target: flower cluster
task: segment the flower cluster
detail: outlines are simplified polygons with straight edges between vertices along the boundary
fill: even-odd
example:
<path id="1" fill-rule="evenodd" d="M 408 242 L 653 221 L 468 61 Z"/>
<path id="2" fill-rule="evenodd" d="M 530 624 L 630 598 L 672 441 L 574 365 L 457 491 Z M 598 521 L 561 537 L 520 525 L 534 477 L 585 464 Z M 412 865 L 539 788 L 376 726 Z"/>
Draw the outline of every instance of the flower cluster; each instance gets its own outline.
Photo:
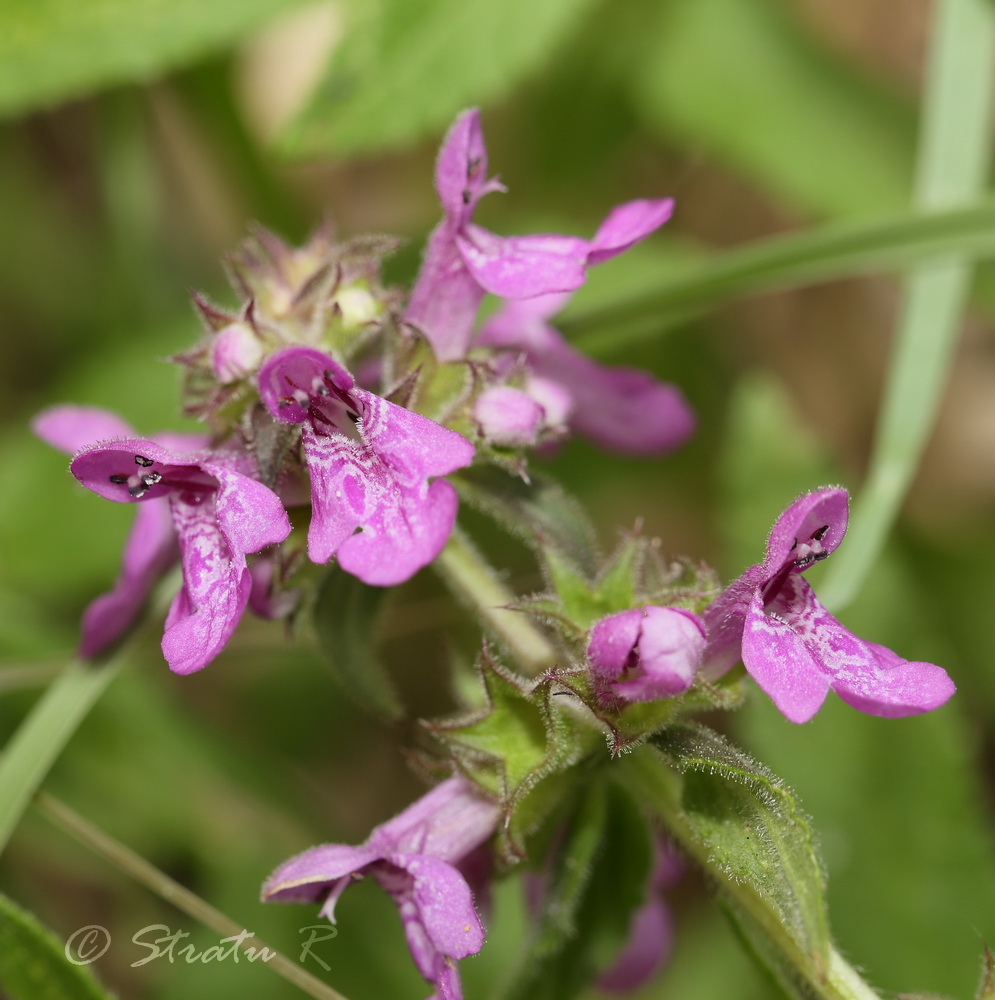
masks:
<path id="1" fill-rule="evenodd" d="M 34 428 L 44 440 L 74 455 L 70 469 L 82 484 L 105 499 L 139 505 L 118 584 L 85 612 L 80 652 L 87 657 L 103 652 L 131 626 L 159 576 L 178 559 L 184 582 L 167 616 L 163 650 L 171 669 L 182 674 L 204 667 L 225 645 L 247 605 L 264 615 L 285 615 L 294 603 L 286 579 L 299 525 L 311 563 L 336 563 L 369 585 L 400 584 L 439 556 L 455 524 L 458 494 L 444 478 L 478 459 L 509 460 L 522 471 L 521 451 L 573 429 L 619 451 L 662 451 L 683 442 L 693 428 L 690 412 L 676 389 L 635 370 L 602 368 L 573 351 L 545 321 L 568 293 L 583 284 L 587 267 L 617 255 L 658 228 L 672 213 L 670 200 L 632 202 L 614 209 L 592 240 L 553 235 L 501 238 L 471 223 L 479 197 L 502 186 L 486 178 L 487 159 L 477 110 L 461 114 L 443 144 L 435 177 L 446 217 L 428 240 L 423 265 L 409 300 L 380 284 L 380 262 L 396 243 L 381 237 L 336 244 L 324 228 L 300 250 L 259 229 L 230 261 L 235 287 L 246 297 L 238 310 L 229 313 L 195 297 L 207 333 L 204 343 L 178 358 L 186 373 L 186 411 L 207 421 L 210 433 L 198 438 L 164 434 L 142 439 L 111 413 L 60 406 L 37 417 Z M 472 342 L 472 327 L 485 290 L 509 300 Z M 421 364 L 413 347 L 424 336 L 435 356 L 434 366 Z M 444 368 L 462 371 L 462 389 L 439 404 L 451 379 Z"/>
<path id="2" fill-rule="evenodd" d="M 459 116 L 443 143 L 434 177 L 444 216 L 430 238 L 410 297 L 381 285 L 380 265 L 394 244 L 383 237 L 335 243 L 324 228 L 297 250 L 261 230 L 229 262 L 242 304 L 230 313 L 196 297 L 206 337 L 178 360 L 185 373 L 185 410 L 203 420 L 206 433 L 140 435 L 111 413 L 84 407 L 56 406 L 35 418 L 36 434 L 72 456 L 70 470 L 81 484 L 104 499 L 137 506 L 118 581 L 83 614 L 81 654 L 99 656 L 129 630 L 161 576 L 179 563 L 183 582 L 167 613 L 162 648 L 170 669 L 183 675 L 202 668 L 224 648 L 247 607 L 268 618 L 293 614 L 298 593 L 323 575 L 306 568 L 331 562 L 372 587 L 400 585 L 443 553 L 456 522 L 460 476 L 467 495 L 485 490 L 466 468 L 488 462 L 529 489 L 525 454 L 580 432 L 609 450 L 660 454 L 684 442 L 694 420 L 679 390 L 641 371 L 600 366 L 571 348 L 550 322 L 593 266 L 620 254 L 664 225 L 674 208 L 670 199 L 635 200 L 612 209 L 591 239 L 553 234 L 501 237 L 472 222 L 479 199 L 504 187 L 489 173 L 478 111 Z M 890 718 L 930 711 L 950 699 L 955 687 L 942 667 L 912 661 L 853 634 L 821 605 L 803 574 L 838 548 L 847 529 L 848 496 L 831 486 L 798 497 L 773 524 L 764 558 L 718 594 L 705 567 L 663 562 L 643 538 L 631 536 L 606 564 L 561 550 L 569 505 L 542 512 L 535 494 L 509 507 L 531 533 L 551 589 L 505 610 L 535 616 L 563 658 L 540 677 L 519 675 L 484 648 L 479 661 L 481 699 L 460 716 L 424 726 L 454 774 L 356 846 L 333 844 L 313 848 L 279 866 L 262 889 L 264 900 L 316 903 L 333 923 L 338 899 L 353 879 L 371 876 L 395 899 L 416 966 L 440 999 L 460 1000 L 458 961 L 481 949 L 485 931 L 477 910 L 491 868 L 519 864 L 529 855 L 529 838 L 543 839 L 547 860 L 586 779 L 558 780 L 603 752 L 605 732 L 613 757 L 654 737 L 695 709 L 727 707 L 740 697 L 734 667 L 739 661 L 788 720 L 799 724 L 813 718 L 831 689 L 859 711 Z M 592 968 L 605 988 L 625 991 L 644 981 L 669 952 L 672 922 L 662 896 L 680 869 L 669 850 L 647 846 L 660 832 L 638 807 L 628 829 L 647 833 L 641 897 L 630 891 L 624 918 L 631 934 L 614 964 Z M 566 863 L 568 889 L 544 882 L 558 928 L 572 923 L 557 907 L 581 904 L 580 871 L 612 854 L 597 846 L 615 821 L 606 784 L 594 783 L 602 808 L 572 812 L 589 825 Z M 485 293 L 503 300 L 487 320 L 477 323 Z"/>

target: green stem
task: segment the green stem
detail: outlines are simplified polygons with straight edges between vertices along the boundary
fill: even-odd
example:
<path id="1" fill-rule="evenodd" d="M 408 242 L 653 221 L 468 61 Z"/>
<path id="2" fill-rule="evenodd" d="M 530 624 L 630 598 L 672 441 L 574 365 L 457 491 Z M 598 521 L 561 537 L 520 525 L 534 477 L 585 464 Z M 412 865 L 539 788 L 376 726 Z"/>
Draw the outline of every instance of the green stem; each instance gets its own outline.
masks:
<path id="1" fill-rule="evenodd" d="M 804 985 L 803 995 L 821 1000 L 882 1000 L 879 996 L 830 944 L 826 955 L 813 955 L 800 946 L 768 899 L 750 881 L 736 877 L 736 873 L 713 865 L 709 845 L 688 823 L 681 803 L 682 779 L 652 747 L 642 747 L 616 764 L 622 779 L 646 806 L 661 819 L 669 834 L 688 856 L 698 862 L 722 894 L 749 916 L 779 956 L 783 964 L 794 972 L 793 979 Z"/>
<path id="2" fill-rule="evenodd" d="M 70 738 L 119 669 L 122 659 L 120 654 L 101 663 L 72 661 L 47 688 L 9 742 L 0 761 L 0 853 L 5 848 L 27 805 Z"/>
<path id="3" fill-rule="evenodd" d="M 435 563 L 456 596 L 474 608 L 487 626 L 512 653 L 526 672 L 534 676 L 555 665 L 557 654 L 551 643 L 525 614 L 511 608 L 517 598 L 505 588 L 496 573 L 466 536 L 457 528 L 453 532 L 447 545 Z"/>
<path id="4" fill-rule="evenodd" d="M 246 929 L 174 880 L 136 853 L 91 823 L 52 795 L 39 791 L 35 804 L 53 823 L 123 872 L 192 918 L 214 931 L 222 938 L 236 938 L 242 950 L 254 949 L 257 954 L 264 949 L 271 956 L 263 961 L 267 967 L 317 1000 L 347 1000 L 343 995 L 320 981 L 298 965 L 266 945 L 258 937 L 244 933 Z"/>
<path id="5" fill-rule="evenodd" d="M 910 272 L 906 282 L 897 336 L 877 428 L 867 481 L 855 507 L 848 542 L 835 557 L 819 592 L 826 606 L 840 608 L 855 597 L 880 553 L 914 477 L 934 423 L 952 363 L 959 325 L 969 294 L 971 267 L 967 254 L 952 253 Z M 995 10 L 989 0 L 938 0 L 935 8 L 914 201 L 919 209 L 934 210 L 969 203 L 983 194 L 988 170 L 992 91 L 995 87 Z"/>

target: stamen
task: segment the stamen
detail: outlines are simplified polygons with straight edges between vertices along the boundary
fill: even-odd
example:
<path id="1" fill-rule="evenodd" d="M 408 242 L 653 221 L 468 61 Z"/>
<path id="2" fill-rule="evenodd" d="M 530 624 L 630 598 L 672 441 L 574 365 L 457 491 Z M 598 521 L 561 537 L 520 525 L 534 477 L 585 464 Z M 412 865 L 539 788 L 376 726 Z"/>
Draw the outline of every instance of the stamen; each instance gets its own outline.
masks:
<path id="1" fill-rule="evenodd" d="M 125 485 L 128 481 L 129 476 L 121 474 L 114 474 L 109 477 L 109 481 L 113 484 L 118 485 Z"/>
<path id="2" fill-rule="evenodd" d="M 471 201 L 471 193 L 468 189 L 464 189 L 461 194 L 462 201 L 464 205 L 469 205 Z"/>
<path id="3" fill-rule="evenodd" d="M 129 487 L 128 492 L 133 498 L 138 499 L 144 496 L 148 489 L 148 487 L 143 483 Z"/>
<path id="4" fill-rule="evenodd" d="M 829 529 L 829 524 L 824 525 L 812 534 L 812 539 L 816 541 L 821 541 Z"/>
<path id="5" fill-rule="evenodd" d="M 162 474 L 157 471 L 152 471 L 154 472 L 147 473 L 141 476 L 141 481 L 148 487 L 158 484 L 163 479 Z"/>
<path id="6" fill-rule="evenodd" d="M 154 460 L 140 455 L 135 455 L 134 458 L 136 464 L 142 467 L 147 468 L 154 464 Z"/>

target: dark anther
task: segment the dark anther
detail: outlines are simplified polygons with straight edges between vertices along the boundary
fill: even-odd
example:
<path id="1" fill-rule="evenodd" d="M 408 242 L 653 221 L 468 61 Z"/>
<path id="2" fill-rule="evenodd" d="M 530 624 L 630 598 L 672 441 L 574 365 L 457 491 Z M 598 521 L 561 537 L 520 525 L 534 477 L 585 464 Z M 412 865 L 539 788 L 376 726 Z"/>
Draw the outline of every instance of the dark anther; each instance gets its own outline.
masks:
<path id="1" fill-rule="evenodd" d="M 125 485 L 128 481 L 128 476 L 120 474 L 114 474 L 109 477 L 110 483 L 117 485 Z"/>
<path id="2" fill-rule="evenodd" d="M 137 485 L 129 487 L 128 492 L 133 498 L 138 499 L 142 497 L 146 493 L 148 488 L 143 482 Z"/>
<path id="3" fill-rule="evenodd" d="M 138 455 L 134 456 L 136 465 L 146 468 L 151 466 L 155 463 L 153 460 L 144 456 Z"/>
<path id="4" fill-rule="evenodd" d="M 797 547 L 798 543 L 798 541 L 796 537 L 793 541 L 790 551 L 794 551 Z"/>
<path id="5" fill-rule="evenodd" d="M 470 190 L 464 189 L 461 194 L 463 205 L 469 205 L 471 201 L 471 195 Z"/>
<path id="6" fill-rule="evenodd" d="M 816 531 L 811 536 L 813 540 L 817 541 L 821 541 L 829 530 L 829 525 L 823 525 Z"/>
<path id="7" fill-rule="evenodd" d="M 358 423 L 359 418 L 359 414 L 354 412 L 350 410 L 347 410 L 347 416 L 354 424 Z"/>
<path id="8" fill-rule="evenodd" d="M 163 479 L 162 474 L 157 471 L 152 471 L 154 472 L 147 473 L 141 476 L 141 481 L 148 487 L 158 484 Z"/>
<path id="9" fill-rule="evenodd" d="M 825 551 L 811 552 L 807 555 L 794 560 L 794 565 L 800 569 L 805 569 L 814 564 L 827 558 L 830 553 Z"/>
<path id="10" fill-rule="evenodd" d="M 325 384 L 321 384 L 315 388 L 315 394 L 322 397 L 328 396 L 330 394 L 330 390 L 328 388 Z"/>
<path id="11" fill-rule="evenodd" d="M 467 175 L 470 179 L 478 172 L 481 162 L 481 157 L 474 157 L 468 161 L 467 170 Z"/>
<path id="12" fill-rule="evenodd" d="M 284 407 L 292 405 L 297 401 L 290 397 L 281 397 L 278 404 L 280 407 Z"/>

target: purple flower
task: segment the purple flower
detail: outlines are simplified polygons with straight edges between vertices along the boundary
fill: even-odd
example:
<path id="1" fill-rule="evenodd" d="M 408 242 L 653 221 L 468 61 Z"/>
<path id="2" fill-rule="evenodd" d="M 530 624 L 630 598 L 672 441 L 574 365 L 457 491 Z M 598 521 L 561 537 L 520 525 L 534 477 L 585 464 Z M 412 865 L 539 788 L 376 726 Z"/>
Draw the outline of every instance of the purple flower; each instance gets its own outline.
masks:
<path id="1" fill-rule="evenodd" d="M 410 299 L 405 319 L 424 332 L 441 361 L 460 360 L 469 348 L 475 315 L 485 292 L 509 299 L 528 298 L 546 293 L 572 291 L 584 284 L 587 267 L 619 254 L 664 224 L 671 215 L 673 204 L 671 199 L 633 201 L 614 208 L 591 240 L 559 235 L 500 237 L 470 222 L 478 201 L 489 192 L 504 189 L 496 179 L 487 180 L 487 155 L 477 108 L 461 113 L 444 140 L 436 166 L 435 183 L 444 211 L 444 219 L 429 237 L 421 271 Z"/>
<path id="2" fill-rule="evenodd" d="M 443 1000 L 458 1000 L 462 995 L 456 960 L 478 953 L 485 937 L 467 881 L 457 866 L 490 837 L 498 825 L 499 809 L 467 779 L 459 775 L 443 782 L 397 816 L 373 830 L 366 842 L 359 846 L 332 844 L 312 848 L 281 865 L 262 886 L 263 901 L 322 903 L 320 914 L 335 922 L 335 906 L 344 889 L 357 878 L 369 874 L 393 897 L 401 916 L 409 948 L 419 970 Z"/>
<path id="3" fill-rule="evenodd" d="M 727 670 L 741 657 L 750 674 L 789 720 L 801 724 L 815 715 L 831 687 L 844 701 L 863 712 L 884 717 L 898 717 L 930 711 L 947 702 L 956 687 L 943 669 L 930 663 L 906 661 L 890 650 L 858 638 L 827 612 L 801 574 L 836 549 L 845 534 L 848 516 L 848 495 L 842 488 L 825 488 L 799 497 L 778 519 L 769 536 L 765 561 L 751 567 L 704 611 L 708 641 L 702 670 L 714 678 Z"/>
<path id="4" fill-rule="evenodd" d="M 694 430 L 694 416 L 677 386 L 658 381 L 646 372 L 631 368 L 602 366 L 572 348 L 547 320 L 564 306 L 569 297 L 569 293 L 544 295 L 526 299 L 509 301 L 482 326 L 477 338 L 477 344 L 524 354 L 529 367 L 537 376 L 559 386 L 572 401 L 568 421 L 571 430 L 588 437 L 606 449 L 632 454 L 661 453 L 680 446 Z"/>
<path id="5" fill-rule="evenodd" d="M 645 984 L 669 958 L 673 947 L 674 932 L 672 916 L 664 895 L 680 878 L 684 867 L 671 847 L 658 837 L 654 842 L 656 858 L 648 889 L 647 901 L 635 912 L 629 928 L 629 935 L 626 944 L 609 969 L 598 977 L 597 984 L 600 989 L 616 993 L 628 993 Z"/>
<path id="6" fill-rule="evenodd" d="M 278 495 L 249 476 L 249 456 L 235 452 L 209 452 L 179 453 L 154 440 L 127 437 L 87 446 L 76 455 L 70 469 L 83 485 L 106 499 L 166 509 L 178 544 L 184 582 L 166 617 L 162 649 L 172 671 L 185 675 L 205 666 L 226 644 L 246 607 L 252 582 L 245 555 L 284 540 L 291 528 Z M 162 536 L 133 533 L 125 553 L 124 579 L 130 574 L 148 591 L 153 551 L 143 553 L 143 544 L 155 551 Z M 144 525 L 151 516 L 140 514 L 135 526 Z M 165 506 L 153 501 L 167 499 Z"/>
<path id="7" fill-rule="evenodd" d="M 310 560 L 324 564 L 334 554 L 343 568 L 369 584 L 387 586 L 403 582 L 439 555 L 453 527 L 457 505 L 455 489 L 443 480 L 427 483 L 430 476 L 441 476 L 471 463 L 475 448 L 459 434 L 356 386 L 351 374 L 326 355 L 312 348 L 292 347 L 269 357 L 259 374 L 260 394 L 270 413 L 281 422 L 302 424 L 303 445 L 311 482 L 312 515 L 308 538 Z"/>
<path id="8" fill-rule="evenodd" d="M 700 619 L 694 613 L 681 609 L 651 605 L 610 615 L 597 622 L 592 629 L 587 650 L 591 676 L 598 696 L 605 702 L 620 698 L 630 702 L 650 701 L 677 695 L 688 689 L 692 683 L 705 645 L 705 631 Z"/>
<path id="9" fill-rule="evenodd" d="M 135 519 L 123 552 L 121 571 L 111 591 L 95 599 L 84 611 L 78 655 L 88 659 L 101 654 L 127 633 L 138 617 L 155 584 L 180 557 L 168 507 L 162 504 L 143 504 L 138 506 Z M 89 445 L 108 439 L 135 437 L 133 430 L 115 415 L 96 408 L 73 406 L 58 406 L 40 413 L 32 423 L 33 430 L 42 440 L 70 455 Z M 196 449 L 205 443 L 200 437 L 175 435 L 171 439 L 165 436 L 157 438 L 162 442 L 172 441 L 174 447 Z"/>

